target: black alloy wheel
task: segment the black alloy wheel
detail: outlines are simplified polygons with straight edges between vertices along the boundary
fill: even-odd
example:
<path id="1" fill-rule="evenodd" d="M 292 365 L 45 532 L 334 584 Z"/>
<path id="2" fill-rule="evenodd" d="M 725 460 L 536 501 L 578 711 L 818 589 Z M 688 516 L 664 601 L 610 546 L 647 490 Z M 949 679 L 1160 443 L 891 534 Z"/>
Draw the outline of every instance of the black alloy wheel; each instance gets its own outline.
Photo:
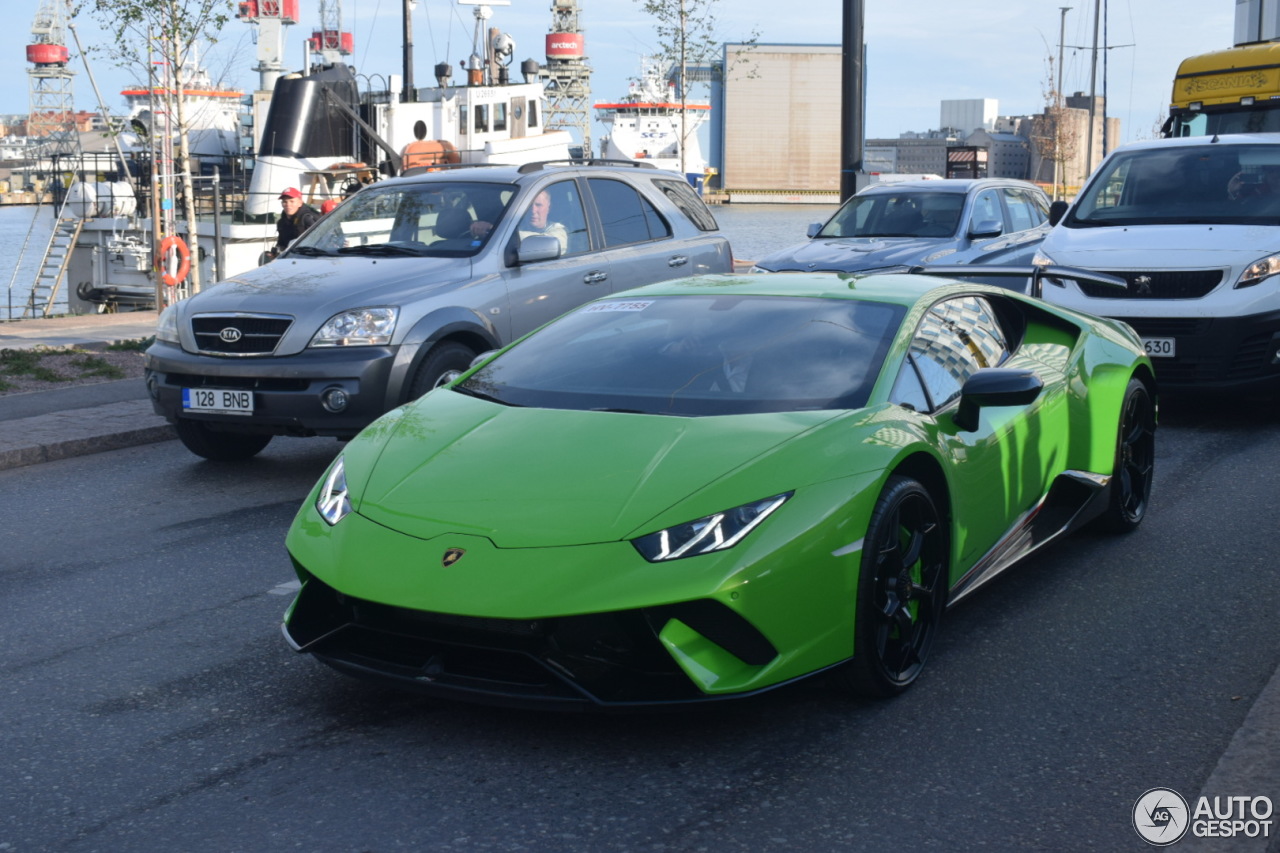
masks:
<path id="1" fill-rule="evenodd" d="M 1099 519 L 1100 525 L 1108 530 L 1121 533 L 1130 532 L 1137 528 L 1147 513 L 1154 470 L 1156 414 L 1156 405 L 1151 393 L 1145 383 L 1136 377 L 1130 379 L 1124 397 L 1118 429 L 1116 456 L 1108 508 Z"/>
<path id="2" fill-rule="evenodd" d="M 886 698 L 904 691 L 920 674 L 935 637 L 948 596 L 947 557 L 947 534 L 932 497 L 924 486 L 914 479 L 895 475 L 890 477 L 872 515 L 864 542 L 859 577 L 853 660 L 843 669 L 844 685 L 856 694 Z"/>

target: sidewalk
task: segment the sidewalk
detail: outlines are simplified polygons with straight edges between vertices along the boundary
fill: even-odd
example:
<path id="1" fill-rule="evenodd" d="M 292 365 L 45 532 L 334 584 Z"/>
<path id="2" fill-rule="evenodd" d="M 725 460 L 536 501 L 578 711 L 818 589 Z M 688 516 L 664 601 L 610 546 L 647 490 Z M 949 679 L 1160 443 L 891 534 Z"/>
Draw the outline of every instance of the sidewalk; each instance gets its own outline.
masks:
<path id="1" fill-rule="evenodd" d="M 175 438 L 172 426 L 154 413 L 142 380 L 132 379 L 0 397 L 0 470 Z M 157 316 L 154 311 L 101 314 L 0 322 L 0 349 L 30 349 L 38 346 L 100 348 L 113 342 L 145 338 L 154 335 Z"/>

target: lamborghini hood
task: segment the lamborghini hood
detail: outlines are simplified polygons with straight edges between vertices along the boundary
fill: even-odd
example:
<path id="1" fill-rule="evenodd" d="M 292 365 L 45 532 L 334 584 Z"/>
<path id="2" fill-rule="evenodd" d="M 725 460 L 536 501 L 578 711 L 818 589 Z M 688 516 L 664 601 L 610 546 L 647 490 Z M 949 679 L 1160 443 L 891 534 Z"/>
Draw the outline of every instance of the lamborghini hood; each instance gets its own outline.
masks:
<path id="1" fill-rule="evenodd" d="M 777 467 L 759 464 L 780 447 L 842 413 L 830 411 L 689 418 L 649 415 L 505 407 L 441 389 L 404 412 L 355 500 L 356 511 L 381 525 L 423 539 L 449 533 L 482 535 L 499 547 L 547 547 L 616 541 L 651 531 L 642 526 L 673 506 L 687 500 L 690 520 L 795 487 Z M 728 474 L 746 471 L 742 495 L 729 506 L 701 506 L 693 495 Z M 348 471 L 348 483 L 364 480 L 359 472 Z M 752 468 L 762 469 L 760 476 L 749 476 Z"/>

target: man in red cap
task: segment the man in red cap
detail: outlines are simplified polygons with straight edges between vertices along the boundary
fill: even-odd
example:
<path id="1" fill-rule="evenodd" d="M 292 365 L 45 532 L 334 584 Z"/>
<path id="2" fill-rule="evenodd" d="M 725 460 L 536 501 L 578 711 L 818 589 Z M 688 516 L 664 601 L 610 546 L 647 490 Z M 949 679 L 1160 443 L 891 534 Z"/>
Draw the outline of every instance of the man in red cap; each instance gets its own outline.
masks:
<path id="1" fill-rule="evenodd" d="M 268 254 L 272 260 L 320 217 L 320 212 L 303 202 L 301 193 L 297 188 L 289 187 L 281 193 L 279 198 L 282 206 L 282 214 L 277 222 L 277 243 Z"/>

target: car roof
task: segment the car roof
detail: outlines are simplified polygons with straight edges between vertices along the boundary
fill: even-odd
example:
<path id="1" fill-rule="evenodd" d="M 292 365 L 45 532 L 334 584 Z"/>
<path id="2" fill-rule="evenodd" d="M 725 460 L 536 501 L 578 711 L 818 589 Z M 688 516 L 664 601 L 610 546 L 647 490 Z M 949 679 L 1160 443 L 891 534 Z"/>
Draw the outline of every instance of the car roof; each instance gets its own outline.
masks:
<path id="1" fill-rule="evenodd" d="M 1113 152 L 1160 148 L 1214 145 L 1280 145 L 1280 133 L 1250 133 L 1246 134 L 1232 134 L 1209 136 L 1193 136 L 1144 140 L 1128 143 L 1117 148 Z"/>
<path id="2" fill-rule="evenodd" d="M 871 195 L 905 191 L 914 192 L 940 192 L 960 194 L 987 188 L 1015 186 L 1034 189 L 1040 189 L 1033 184 L 1015 179 L 986 178 L 972 179 L 950 178 L 952 179 L 926 179 L 880 184 L 873 184 L 860 191 L 857 195 Z"/>
<path id="3" fill-rule="evenodd" d="M 630 298 L 639 299 L 652 296 L 679 295 L 735 295 L 797 297 L 860 300 L 895 303 L 906 306 L 914 305 L 933 290 L 939 298 L 949 291 L 981 292 L 1004 296 L 1017 295 L 1002 288 L 930 276 L 903 274 L 884 274 L 779 272 L 770 274 L 732 273 L 698 276 L 649 285 L 602 299 Z"/>

